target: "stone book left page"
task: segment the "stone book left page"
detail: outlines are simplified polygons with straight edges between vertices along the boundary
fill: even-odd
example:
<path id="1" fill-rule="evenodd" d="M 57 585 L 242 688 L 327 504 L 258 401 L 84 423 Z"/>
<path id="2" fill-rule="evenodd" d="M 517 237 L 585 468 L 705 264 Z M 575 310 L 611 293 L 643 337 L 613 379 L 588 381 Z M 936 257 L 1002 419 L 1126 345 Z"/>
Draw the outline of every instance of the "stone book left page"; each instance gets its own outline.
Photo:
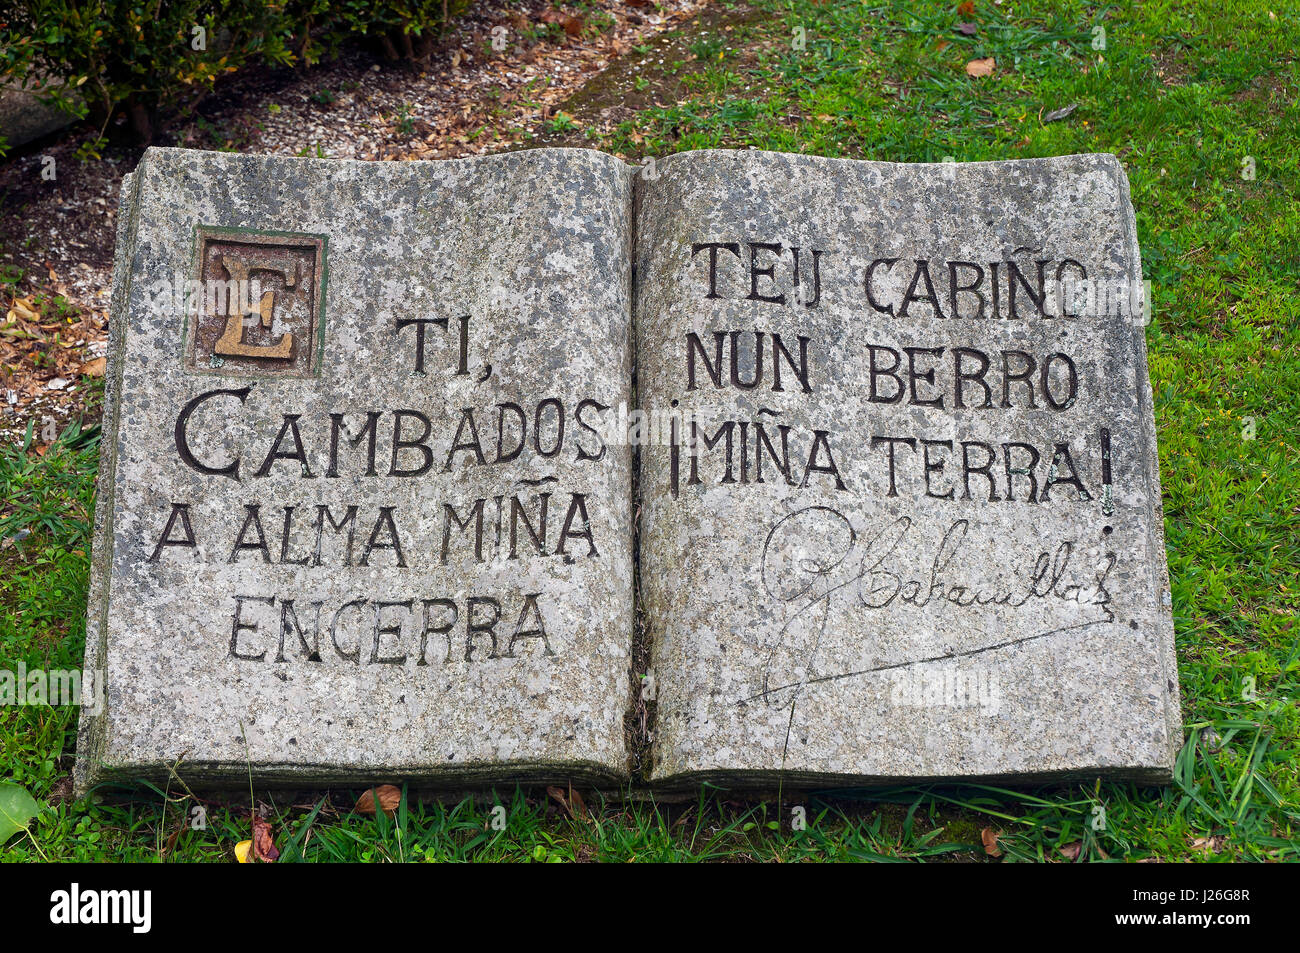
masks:
<path id="1" fill-rule="evenodd" d="M 306 784 L 406 778 L 450 786 L 495 779 L 619 781 L 627 776 L 633 598 L 631 452 L 608 428 L 631 399 L 631 171 L 615 158 L 581 150 L 541 150 L 447 162 L 379 163 L 243 156 L 154 148 L 123 185 L 114 280 L 111 344 L 87 632 L 87 669 L 104 689 L 83 711 L 78 747 L 77 786 L 180 775 L 188 783 Z"/>

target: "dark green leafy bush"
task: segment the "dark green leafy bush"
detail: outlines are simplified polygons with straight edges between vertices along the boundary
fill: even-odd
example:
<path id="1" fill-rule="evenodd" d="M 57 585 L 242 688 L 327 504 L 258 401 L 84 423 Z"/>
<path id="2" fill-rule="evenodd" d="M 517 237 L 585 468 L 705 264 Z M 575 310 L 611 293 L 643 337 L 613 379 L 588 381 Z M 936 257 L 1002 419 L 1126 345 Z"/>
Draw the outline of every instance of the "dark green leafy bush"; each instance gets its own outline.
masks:
<path id="1" fill-rule="evenodd" d="M 382 53 L 390 60 L 419 60 L 431 52 L 446 20 L 468 7 L 468 0 L 397 0 L 393 2 L 368 2 L 364 0 L 342 0 L 329 4 L 335 30 L 372 38 L 379 46 Z"/>
<path id="2" fill-rule="evenodd" d="M 466 0 L 399 0 L 392 2 L 309 0 L 152 0 L 0 0 L 0 81 L 18 81 L 78 117 L 89 118 L 104 133 L 115 114 L 124 113 L 138 140 L 149 141 L 160 114 L 191 107 L 212 89 L 218 78 L 254 61 L 281 66 L 312 65 L 337 50 L 342 41 L 355 36 L 371 38 L 389 59 L 418 59 L 428 54 L 447 17 L 466 6 Z"/>

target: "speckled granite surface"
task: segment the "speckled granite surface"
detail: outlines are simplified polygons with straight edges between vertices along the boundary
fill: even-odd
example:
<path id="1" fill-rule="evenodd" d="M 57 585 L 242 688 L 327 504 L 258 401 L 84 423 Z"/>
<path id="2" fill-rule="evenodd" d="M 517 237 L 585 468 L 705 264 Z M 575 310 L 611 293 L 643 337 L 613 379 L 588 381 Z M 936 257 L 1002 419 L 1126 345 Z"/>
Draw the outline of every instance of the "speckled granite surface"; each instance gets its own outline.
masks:
<path id="1" fill-rule="evenodd" d="M 598 409 L 630 401 L 630 173 L 618 160 L 592 152 L 561 150 L 442 162 L 377 163 L 238 156 L 154 148 L 124 188 L 87 663 L 106 672 L 106 710 L 82 719 L 78 782 L 154 775 L 179 758 L 196 781 L 246 781 L 249 761 L 260 779 L 304 782 L 407 776 L 457 782 L 502 772 L 523 777 L 623 778 L 632 622 L 631 451 L 601 441 Z M 225 282 L 241 275 L 264 283 L 224 347 L 229 307 L 211 300 L 187 318 L 173 290 L 201 273 Z"/>
<path id="2" fill-rule="evenodd" d="M 704 778 L 844 784 L 897 778 L 988 777 L 1019 779 L 1105 774 L 1167 780 L 1181 736 L 1152 410 L 1141 315 L 1140 263 L 1126 177 L 1112 155 L 953 165 L 897 165 L 767 153 L 710 151 L 672 156 L 638 186 L 638 366 L 642 406 L 668 408 L 698 419 L 695 447 L 652 446 L 643 454 L 641 579 L 659 694 L 654 779 L 689 784 Z"/>
<path id="3" fill-rule="evenodd" d="M 104 707 L 82 712 L 77 785 L 162 776 L 176 761 L 190 781 L 300 784 L 404 778 L 435 784 L 570 778 L 612 785 L 628 777 L 635 570 L 652 660 L 652 780 L 660 789 L 721 782 L 849 785 L 907 778 L 1041 779 L 1101 775 L 1167 781 L 1181 737 L 1136 235 L 1125 175 L 1111 155 L 960 165 L 897 165 L 756 152 L 690 152 L 661 161 L 650 176 L 594 151 L 542 150 L 451 162 L 372 163 L 236 156 L 154 148 L 124 185 L 86 656 L 108 685 Z M 640 513 L 640 567 L 633 568 L 633 514 Z"/>

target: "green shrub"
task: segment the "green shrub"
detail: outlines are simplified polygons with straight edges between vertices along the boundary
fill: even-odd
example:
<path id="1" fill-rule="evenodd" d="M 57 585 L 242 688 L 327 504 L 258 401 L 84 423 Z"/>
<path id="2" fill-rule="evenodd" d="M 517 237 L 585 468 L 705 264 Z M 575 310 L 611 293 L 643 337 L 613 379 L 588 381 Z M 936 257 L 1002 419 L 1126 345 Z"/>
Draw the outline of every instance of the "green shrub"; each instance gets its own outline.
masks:
<path id="1" fill-rule="evenodd" d="M 210 91 L 219 77 L 254 61 L 281 66 L 314 64 L 353 35 L 373 39 L 388 58 L 415 60 L 428 54 L 447 17 L 467 6 L 466 0 L 399 0 L 373 3 L 366 0 L 153 0 L 3 0 L 0 4 L 0 80 L 17 80 L 79 118 L 88 118 L 104 132 L 115 115 L 124 112 L 138 140 L 150 140 L 160 114 L 190 107 Z"/>
<path id="2" fill-rule="evenodd" d="M 430 53 L 445 22 L 468 6 L 468 0 L 396 0 L 392 2 L 368 2 L 364 0 L 343 0 L 329 5 L 336 30 L 370 38 L 377 43 L 384 56 L 391 60 L 419 60 Z"/>
<path id="3" fill-rule="evenodd" d="M 172 0 L 150 3 L 128 0 L 26 0 L 0 17 L 0 77 L 20 80 L 30 89 L 40 89 L 44 79 L 55 83 L 46 89 L 46 98 L 77 116 L 89 118 L 103 130 L 119 108 L 125 112 L 136 135 L 147 142 L 160 111 L 188 107 L 210 91 L 217 78 L 255 59 L 285 66 L 312 52 L 301 25 L 310 23 L 311 8 L 326 6 L 324 2 L 268 4 L 254 0 Z"/>

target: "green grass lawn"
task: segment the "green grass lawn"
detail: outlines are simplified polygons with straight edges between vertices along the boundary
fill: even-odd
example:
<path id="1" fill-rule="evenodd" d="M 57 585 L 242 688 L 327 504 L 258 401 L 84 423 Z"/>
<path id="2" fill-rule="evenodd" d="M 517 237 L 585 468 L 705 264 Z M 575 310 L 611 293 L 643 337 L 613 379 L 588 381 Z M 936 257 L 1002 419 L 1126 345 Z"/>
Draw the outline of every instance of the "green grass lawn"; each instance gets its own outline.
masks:
<path id="1" fill-rule="evenodd" d="M 1004 859 L 1298 859 L 1300 852 L 1300 303 L 1300 14 L 1276 1 L 1093 5 L 1073 2 L 878 3 L 757 0 L 745 7 L 720 4 L 704 25 L 639 49 L 570 104 L 562 141 L 640 157 L 706 147 L 747 147 L 895 161 L 986 160 L 1100 151 L 1120 155 L 1131 183 L 1146 276 L 1153 283 L 1154 317 L 1148 332 L 1186 738 L 1173 787 L 1154 790 L 1110 783 L 1014 791 L 975 786 L 906 788 L 787 803 L 749 804 L 712 791 L 683 806 L 597 798 L 570 812 L 542 792 L 504 791 L 455 804 L 404 802 L 393 819 L 351 813 L 356 791 L 287 799 L 258 794 L 285 858 L 373 860 L 450 859 L 989 859 L 980 832 L 991 828 Z M 31 531 L 19 544 L 0 548 L 0 658 L 8 667 L 80 667 L 96 449 L 94 434 L 73 432 L 38 459 L 13 448 L 0 454 L 0 538 Z M 73 708 L 0 707 L 0 778 L 20 783 L 49 806 L 2 850 L 5 859 L 230 859 L 235 843 L 250 837 L 249 796 L 202 804 L 207 824 L 194 829 L 195 802 L 181 784 L 128 801 L 101 805 L 65 800 L 76 721 Z M 607 134 L 590 133 L 599 108 L 626 103 L 636 113 Z M 992 57 L 994 75 L 969 78 L 966 62 Z M 807 829 L 792 828 L 795 805 L 805 808 Z M 1047 113 L 1072 106 L 1067 117 L 1046 123 Z"/>

